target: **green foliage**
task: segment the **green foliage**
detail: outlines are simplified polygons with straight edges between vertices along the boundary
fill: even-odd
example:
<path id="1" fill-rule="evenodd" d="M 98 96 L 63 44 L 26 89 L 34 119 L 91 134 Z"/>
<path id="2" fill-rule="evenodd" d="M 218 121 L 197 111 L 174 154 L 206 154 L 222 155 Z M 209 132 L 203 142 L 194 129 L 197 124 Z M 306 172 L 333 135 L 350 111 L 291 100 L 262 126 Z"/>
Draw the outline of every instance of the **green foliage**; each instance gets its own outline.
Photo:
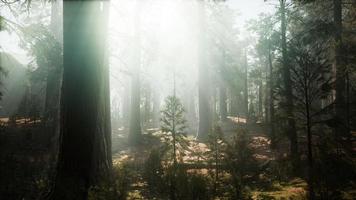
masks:
<path id="1" fill-rule="evenodd" d="M 113 166 L 113 175 L 111 180 L 107 180 L 103 181 L 98 185 L 91 186 L 89 189 L 88 194 L 88 200 L 107 200 L 126 199 L 129 189 L 130 185 L 130 180 L 129 180 L 132 172 L 128 163 L 124 162 L 123 163 L 117 164 Z"/>
<path id="2" fill-rule="evenodd" d="M 172 96 L 168 96 L 165 101 L 165 106 L 161 112 L 162 112 L 161 125 L 161 130 L 164 132 L 175 133 L 178 137 L 181 135 L 186 135 L 186 121 L 184 117 L 184 113 L 185 111 L 181 102 L 178 97 Z"/>
<path id="3" fill-rule="evenodd" d="M 159 148 L 156 148 L 152 149 L 145 163 L 144 170 L 144 177 L 147 182 L 150 191 L 154 193 L 164 192 L 167 188 L 165 183 L 164 185 L 164 169 L 162 163 L 162 153 Z"/>
<path id="4" fill-rule="evenodd" d="M 0 14 L 0 31 L 4 30 L 4 19 Z"/>
<path id="5" fill-rule="evenodd" d="M 226 156 L 225 158 L 225 162 L 227 166 L 227 170 L 231 176 L 231 182 L 234 187 L 234 198 L 240 199 L 245 198 L 248 193 L 246 193 L 246 187 L 245 187 L 247 183 L 246 178 L 249 174 L 251 176 L 256 170 L 257 164 L 253 156 L 253 151 L 249 145 L 249 141 L 247 135 L 247 131 L 243 130 L 239 130 L 233 137 L 231 141 L 227 143 L 227 146 L 225 152 Z"/>
<path id="6" fill-rule="evenodd" d="M 170 135 L 170 137 L 166 138 L 166 144 L 171 144 L 173 151 L 173 159 L 176 159 L 176 149 L 179 153 L 179 156 L 183 156 L 185 150 L 187 146 L 186 133 L 186 120 L 184 116 L 185 111 L 181 102 L 177 97 L 173 96 L 168 96 L 165 101 L 165 105 L 162 111 L 161 124 L 161 131 Z"/>
<path id="7" fill-rule="evenodd" d="M 88 200 L 115 200 L 116 198 L 115 189 L 112 185 L 108 184 L 101 184 L 103 185 L 96 186 L 92 186 L 89 188 L 88 195 Z"/>
<path id="8" fill-rule="evenodd" d="M 190 177 L 190 182 L 191 198 L 192 200 L 199 199 L 208 199 L 208 182 L 206 177 L 202 175 L 196 174 L 192 174 Z"/>
<path id="9" fill-rule="evenodd" d="M 34 24 L 24 27 L 23 31 L 24 35 L 23 37 L 24 39 L 20 45 L 24 49 L 29 51 L 30 54 L 34 59 L 30 64 L 33 69 L 36 69 L 36 72 L 31 74 L 32 80 L 46 80 L 46 79 L 50 73 L 59 73 L 61 69 L 62 65 L 62 49 L 61 45 L 49 30 L 49 28 L 41 24 Z"/>
<path id="10" fill-rule="evenodd" d="M 339 147 L 332 134 L 327 132 L 323 132 L 323 135 L 320 139 L 319 145 L 314 149 L 315 154 L 315 164 L 314 175 L 316 183 L 316 187 L 319 191 L 320 196 L 323 198 L 328 198 L 332 197 L 341 199 L 341 197 L 336 197 L 336 195 L 341 195 L 341 190 L 343 190 L 349 185 L 353 182 L 352 177 L 356 177 L 356 164 L 352 158 L 345 151 Z"/>
<path id="11" fill-rule="evenodd" d="M 201 174 L 197 173 L 188 173 L 186 168 L 182 165 L 178 165 L 176 169 L 175 170 L 175 177 L 173 180 L 172 178 L 174 171 L 172 170 L 174 170 L 173 166 L 169 167 L 167 170 L 166 179 L 164 179 L 168 182 L 165 184 L 170 185 L 172 180 L 175 181 L 175 189 L 176 199 L 196 200 L 197 199 L 209 199 L 209 187 L 208 178 L 205 176 Z"/>
<path id="12" fill-rule="evenodd" d="M 130 178 L 132 172 L 130 169 L 128 164 L 124 162 L 125 163 L 123 163 L 116 165 L 113 166 L 114 179 L 115 181 L 116 191 L 118 194 L 118 198 L 121 199 L 126 199 L 130 184 L 129 178 Z"/>
<path id="13" fill-rule="evenodd" d="M 7 76 L 8 72 L 4 69 L 2 65 L 3 65 L 3 60 L 2 62 L 0 58 L 0 101 L 2 99 L 3 93 L 2 88 L 1 88 L 3 85 L 3 78 Z M 1 15 L 0 17 L 0 28 L 1 26 Z M 1 51 L 0 53 L 0 57 L 1 57 Z M 1 32 L 1 27 L 0 30 Z"/>

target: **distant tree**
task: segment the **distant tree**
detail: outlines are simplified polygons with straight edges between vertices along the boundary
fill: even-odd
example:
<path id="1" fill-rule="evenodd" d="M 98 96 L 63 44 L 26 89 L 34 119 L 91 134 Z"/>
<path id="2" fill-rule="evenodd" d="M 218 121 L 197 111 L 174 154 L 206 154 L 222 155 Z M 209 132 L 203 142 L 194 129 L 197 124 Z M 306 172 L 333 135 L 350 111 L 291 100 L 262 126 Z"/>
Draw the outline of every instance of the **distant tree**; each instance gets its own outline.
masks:
<path id="1" fill-rule="evenodd" d="M 261 64 L 266 66 L 265 75 L 266 73 L 266 93 L 265 91 L 266 100 L 265 105 L 266 109 L 266 117 L 265 115 L 266 122 L 269 127 L 269 136 L 271 140 L 271 145 L 275 145 L 276 141 L 275 120 L 275 112 L 276 82 L 278 81 L 274 80 L 279 77 L 275 75 L 277 71 L 274 65 L 274 53 L 279 45 L 279 34 L 277 30 L 276 23 L 276 16 L 272 15 L 261 14 L 257 20 L 251 21 L 250 25 L 249 30 L 257 34 L 257 42 L 255 48 L 256 55 L 261 63 Z"/>
<path id="2" fill-rule="evenodd" d="M 132 61 L 131 88 L 130 92 L 131 92 L 130 116 L 129 131 L 129 143 L 132 145 L 136 145 L 139 143 L 142 132 L 141 121 L 141 111 L 140 107 L 141 99 L 141 80 L 140 76 L 141 54 L 141 49 L 140 44 L 141 46 L 140 23 L 140 2 L 136 1 L 136 10 L 134 18 L 134 28 L 135 26 L 134 35 L 133 48 Z"/>
<path id="3" fill-rule="evenodd" d="M 19 117 L 24 118 L 25 118 L 25 124 L 27 121 L 27 119 L 29 115 L 30 99 L 29 85 L 28 87 L 27 85 L 26 90 L 18 106 L 16 115 Z"/>
<path id="4" fill-rule="evenodd" d="M 7 71 L 5 71 L 1 65 L 1 60 L 0 62 L 0 100 L 2 99 L 3 93 L 3 87 L 2 89 L 3 83 L 3 78 L 6 77 L 7 73 Z M 1 51 L 0 53 L 1 55 Z"/>
<path id="5" fill-rule="evenodd" d="M 200 38 L 198 38 L 199 43 L 198 46 L 199 63 L 198 64 L 198 102 L 199 110 L 198 108 L 199 115 L 198 138 L 203 140 L 207 139 L 211 127 L 211 114 L 210 103 L 209 76 L 209 71 L 207 63 L 207 58 L 206 45 L 207 39 L 206 22 L 205 17 L 206 19 L 206 2 L 203 0 L 198 0 L 198 16 L 199 32 Z"/>
<path id="6" fill-rule="evenodd" d="M 2 87 L 3 83 L 3 78 L 7 75 L 7 71 L 5 71 L 2 65 L 3 65 L 2 61 L 0 59 L 0 100 L 2 99 L 3 93 Z M 4 19 L 0 14 L 0 31 L 4 30 L 5 29 L 4 24 L 5 24 Z M 3 52 L 0 52 L 0 56 L 1 54 Z"/>
<path id="7" fill-rule="evenodd" d="M 63 56 L 62 55 L 62 47 L 60 43 L 54 36 L 50 31 L 49 28 L 41 24 L 32 24 L 27 26 L 22 29 L 24 34 L 23 37 L 24 38 L 22 46 L 26 49 L 28 49 L 31 55 L 34 59 L 34 62 L 37 67 L 31 78 L 34 81 L 42 83 L 45 85 L 46 90 L 44 100 L 45 103 L 44 116 L 45 121 L 49 124 L 54 125 L 58 119 L 59 100 L 60 92 L 62 69 Z"/>

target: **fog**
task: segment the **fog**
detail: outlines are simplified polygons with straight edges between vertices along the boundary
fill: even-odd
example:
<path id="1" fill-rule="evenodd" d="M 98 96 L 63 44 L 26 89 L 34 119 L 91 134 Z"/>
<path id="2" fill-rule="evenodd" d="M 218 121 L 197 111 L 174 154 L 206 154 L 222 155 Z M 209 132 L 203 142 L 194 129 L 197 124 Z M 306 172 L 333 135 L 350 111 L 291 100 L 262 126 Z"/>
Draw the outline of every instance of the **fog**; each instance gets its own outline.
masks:
<path id="1" fill-rule="evenodd" d="M 89 0 L 0 0 L 0 199 L 95 200 L 168 199 L 172 200 L 263 199 L 355 199 L 356 156 L 356 70 L 355 3 L 338 0 L 318 0 L 310 1 L 288 0 Z"/>

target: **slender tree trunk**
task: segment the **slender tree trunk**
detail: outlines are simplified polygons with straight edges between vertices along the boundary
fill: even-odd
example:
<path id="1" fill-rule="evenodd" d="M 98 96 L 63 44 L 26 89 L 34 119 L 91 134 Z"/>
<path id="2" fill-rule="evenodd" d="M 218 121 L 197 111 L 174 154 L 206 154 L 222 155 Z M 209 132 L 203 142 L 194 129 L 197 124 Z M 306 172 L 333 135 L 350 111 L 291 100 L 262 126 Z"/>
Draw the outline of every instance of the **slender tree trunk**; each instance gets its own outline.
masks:
<path id="1" fill-rule="evenodd" d="M 59 200 L 86 200 L 89 188 L 94 185 L 98 185 L 103 181 L 109 181 L 111 170 L 111 140 L 110 123 L 109 78 L 108 63 L 105 57 L 107 28 L 108 2 L 94 1 L 64 1 L 64 29 L 63 33 L 64 47 L 64 55 L 63 59 L 64 63 L 63 82 L 61 102 L 61 133 L 59 163 L 55 186 L 50 199 Z"/>
<path id="2" fill-rule="evenodd" d="M 310 105 L 309 92 L 308 88 L 305 88 L 305 92 L 306 108 L 307 126 L 307 130 L 308 156 L 308 180 L 309 198 L 310 200 L 314 200 L 315 198 L 315 196 L 313 184 L 313 165 L 312 146 L 312 139 L 311 124 Z M 307 84 L 306 82 L 305 85 Z"/>
<path id="3" fill-rule="evenodd" d="M 153 127 L 159 127 L 160 110 L 160 97 L 158 92 L 154 91 L 153 92 L 153 117 L 152 115 L 153 121 Z"/>
<path id="4" fill-rule="evenodd" d="M 271 51 L 269 48 L 269 53 L 268 57 L 269 63 L 269 90 L 270 88 L 269 95 L 270 95 L 269 100 L 269 105 L 270 119 L 269 123 L 270 127 L 270 133 L 271 143 L 272 147 L 275 147 L 276 139 L 275 133 L 274 118 L 275 113 L 274 106 L 274 90 L 273 92 L 274 84 L 273 67 Z"/>
<path id="5" fill-rule="evenodd" d="M 209 73 L 208 74 L 209 69 L 206 60 L 206 35 L 205 8 L 205 4 L 204 0 L 198 0 L 198 10 L 199 14 L 198 15 L 200 28 L 199 26 L 199 45 L 198 50 L 199 58 L 198 56 L 199 62 L 198 88 L 199 106 L 199 115 L 198 138 L 201 139 L 207 139 L 208 134 L 210 130 L 210 117 L 211 115 L 209 102 L 210 98 L 209 89 L 209 83 L 208 79 Z"/>
<path id="6" fill-rule="evenodd" d="M 286 18 L 286 0 L 280 0 L 281 25 L 281 34 L 282 38 L 281 42 L 282 48 L 283 75 L 283 79 L 285 88 L 286 106 L 287 122 L 288 122 L 287 133 L 289 134 L 290 146 L 290 152 L 292 160 L 294 173 L 297 173 L 298 167 L 298 144 L 297 135 L 294 116 L 293 111 L 294 113 L 294 105 L 292 93 L 292 85 L 290 71 L 290 67 L 288 62 L 286 34 L 287 27 Z"/>
<path id="7" fill-rule="evenodd" d="M 222 82 L 220 88 L 219 92 L 220 98 L 219 104 L 220 103 L 220 118 L 223 122 L 224 121 L 227 119 L 227 104 L 226 89 L 222 84 Z"/>
<path id="8" fill-rule="evenodd" d="M 213 88 L 211 96 L 211 117 L 212 121 L 211 119 L 211 124 L 216 124 L 217 121 L 219 121 L 219 116 L 218 99 L 218 90 L 217 88 Z"/>
<path id="9" fill-rule="evenodd" d="M 135 15 L 135 35 L 133 48 L 133 69 L 131 85 L 131 108 L 130 123 L 129 142 L 131 145 L 135 145 L 139 142 L 141 135 L 141 123 L 140 102 L 141 98 L 140 91 L 140 71 L 141 59 L 141 55 L 140 44 L 141 46 L 140 37 L 140 2 L 136 0 L 136 6 L 137 10 Z"/>
<path id="10" fill-rule="evenodd" d="M 122 102 L 123 102 L 122 110 L 122 114 L 123 120 L 122 118 L 123 126 L 126 132 L 129 128 L 130 120 L 130 105 L 131 107 L 130 100 L 130 95 L 131 97 L 130 88 L 130 83 L 128 83 L 124 85 L 124 93 L 122 97 L 123 98 Z"/>
<path id="11" fill-rule="evenodd" d="M 245 48 L 244 55 L 244 68 L 245 66 L 244 73 L 244 93 L 243 91 L 244 95 L 244 111 L 247 122 L 249 119 L 248 119 L 249 114 L 249 110 L 248 93 L 248 68 L 247 55 L 246 50 Z"/>
<path id="12" fill-rule="evenodd" d="M 151 89 L 149 85 L 147 83 L 147 87 L 145 91 L 145 108 L 144 106 L 145 110 L 144 113 L 145 119 L 144 119 L 146 126 L 149 124 L 151 117 Z"/>
<path id="13" fill-rule="evenodd" d="M 259 80 L 258 85 L 258 116 L 259 120 L 262 120 L 263 118 L 263 91 L 262 80 Z M 261 79 L 263 78 L 261 77 L 260 77 Z"/>
<path id="14" fill-rule="evenodd" d="M 265 93 L 264 100 L 264 112 L 265 110 L 264 121 L 267 126 L 268 125 L 270 117 L 269 102 L 269 79 L 268 75 L 269 69 L 269 62 L 267 59 L 267 62 L 265 66 L 265 77 L 266 85 L 264 89 L 265 89 L 264 92 Z"/>

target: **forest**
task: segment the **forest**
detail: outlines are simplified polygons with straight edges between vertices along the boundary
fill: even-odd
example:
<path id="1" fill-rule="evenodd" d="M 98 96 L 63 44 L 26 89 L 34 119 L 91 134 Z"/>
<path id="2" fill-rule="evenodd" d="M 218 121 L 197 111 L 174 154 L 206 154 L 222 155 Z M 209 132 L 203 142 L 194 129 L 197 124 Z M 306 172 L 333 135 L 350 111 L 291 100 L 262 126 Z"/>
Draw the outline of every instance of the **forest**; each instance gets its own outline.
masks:
<path id="1" fill-rule="evenodd" d="M 98 0 L 0 0 L 0 200 L 352 200 L 356 199 L 356 0 Z"/>

